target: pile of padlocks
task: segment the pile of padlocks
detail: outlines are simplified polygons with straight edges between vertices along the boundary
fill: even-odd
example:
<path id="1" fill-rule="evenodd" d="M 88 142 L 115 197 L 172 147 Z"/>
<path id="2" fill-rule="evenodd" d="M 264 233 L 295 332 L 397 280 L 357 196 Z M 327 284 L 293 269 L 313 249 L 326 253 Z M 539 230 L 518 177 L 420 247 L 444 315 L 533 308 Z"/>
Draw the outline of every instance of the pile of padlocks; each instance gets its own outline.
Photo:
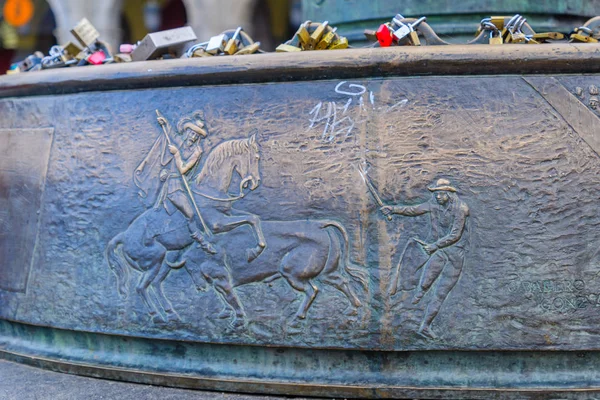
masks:
<path id="1" fill-rule="evenodd" d="M 306 21 L 305 23 L 301 24 L 298 30 L 295 34 L 292 39 L 280 45 L 276 48 L 276 52 L 290 52 L 316 50 L 329 50 L 344 49 L 349 47 L 347 38 L 340 36 L 336 33 L 337 29 L 329 26 L 328 21 L 321 23 L 314 23 L 310 21 Z"/>
<path id="2" fill-rule="evenodd" d="M 83 19 L 70 31 L 79 44 L 71 42 L 51 48 L 47 56 L 37 51 L 22 61 L 11 65 L 8 74 L 71 66 L 98 65 L 112 63 L 160 59 L 206 57 L 229 55 L 245 55 L 265 52 L 260 49 L 260 42 L 255 42 L 241 27 L 229 30 L 200 43 L 191 27 L 184 27 L 149 34 L 136 44 L 124 44 L 120 46 L 119 53 L 113 54 L 109 46 L 99 39 L 99 33 L 87 19 Z M 562 41 L 585 43 L 597 43 L 600 39 L 600 17 L 594 17 L 568 34 L 557 32 L 536 33 L 520 14 L 512 16 L 501 16 L 485 18 L 481 21 L 475 38 L 466 44 L 537 44 Z M 380 25 L 377 30 L 365 30 L 366 39 L 374 43 L 369 47 L 412 46 L 421 46 L 423 38 L 426 45 L 446 45 L 451 44 L 439 38 L 426 21 L 426 17 L 410 18 L 397 14 L 390 22 Z M 292 38 L 276 48 L 276 52 L 296 52 L 300 51 L 345 49 L 350 47 L 347 38 L 339 35 L 336 27 L 331 27 L 327 21 L 321 23 L 306 21 L 299 28 Z"/>

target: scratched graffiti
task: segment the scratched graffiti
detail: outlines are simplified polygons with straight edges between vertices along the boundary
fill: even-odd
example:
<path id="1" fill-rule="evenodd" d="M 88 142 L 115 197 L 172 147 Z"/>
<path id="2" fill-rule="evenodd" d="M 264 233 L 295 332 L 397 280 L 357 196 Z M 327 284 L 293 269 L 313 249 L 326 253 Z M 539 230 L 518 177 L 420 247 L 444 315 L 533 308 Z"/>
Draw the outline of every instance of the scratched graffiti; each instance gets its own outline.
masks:
<path id="1" fill-rule="evenodd" d="M 367 122 L 374 113 L 383 109 L 387 112 L 399 107 L 403 107 L 408 103 L 408 99 L 402 99 L 389 106 L 378 106 L 375 94 L 364 85 L 342 81 L 335 86 L 334 92 L 335 94 L 347 96 L 343 101 L 320 101 L 313 107 L 309 113 L 310 118 L 308 130 L 318 129 L 322 129 L 320 140 L 327 142 L 332 142 L 339 138 L 346 139 L 352 136 L 356 127 Z"/>

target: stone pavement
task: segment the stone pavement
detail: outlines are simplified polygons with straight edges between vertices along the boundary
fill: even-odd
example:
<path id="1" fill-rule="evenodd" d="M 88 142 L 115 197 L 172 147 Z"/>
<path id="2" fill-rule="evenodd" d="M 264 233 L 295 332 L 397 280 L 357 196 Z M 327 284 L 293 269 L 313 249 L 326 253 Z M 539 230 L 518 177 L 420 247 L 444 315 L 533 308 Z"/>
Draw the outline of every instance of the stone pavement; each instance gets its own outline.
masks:
<path id="1" fill-rule="evenodd" d="M 247 395 L 202 391 L 186 390 L 112 381 L 65 374 L 40 369 L 3 360 L 0 360 L 0 400 L 7 400 L 90 400 L 103 399 L 110 400 L 114 399 L 123 400 L 186 400 L 190 399 L 199 400 L 281 400 L 281 397 Z M 293 398 L 297 400 L 307 400 L 309 399 Z"/>

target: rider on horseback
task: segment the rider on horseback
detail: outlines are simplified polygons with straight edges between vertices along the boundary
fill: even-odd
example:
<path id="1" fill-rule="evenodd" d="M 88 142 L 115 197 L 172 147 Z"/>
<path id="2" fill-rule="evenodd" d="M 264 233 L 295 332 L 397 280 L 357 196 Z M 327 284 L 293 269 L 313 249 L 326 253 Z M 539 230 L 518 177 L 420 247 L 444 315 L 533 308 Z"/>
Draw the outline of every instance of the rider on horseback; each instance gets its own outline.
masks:
<path id="1" fill-rule="evenodd" d="M 160 173 L 159 177 L 163 184 L 156 202 L 155 207 L 163 206 L 170 216 L 178 209 L 186 218 L 190 234 L 203 250 L 211 254 L 215 254 L 216 250 L 201 231 L 195 218 L 196 214 L 192 203 L 182 181 L 188 176 L 193 176 L 203 153 L 199 140 L 208 136 L 204 123 L 199 115 L 195 114 L 195 120 L 185 117 L 180 120 L 177 126 L 177 133 L 183 138 L 177 147 L 174 142 L 168 146 L 169 152 L 173 155 L 170 163 Z M 167 134 L 171 137 L 171 126 L 165 118 L 161 116 L 158 119 L 159 124 L 166 128 Z"/>

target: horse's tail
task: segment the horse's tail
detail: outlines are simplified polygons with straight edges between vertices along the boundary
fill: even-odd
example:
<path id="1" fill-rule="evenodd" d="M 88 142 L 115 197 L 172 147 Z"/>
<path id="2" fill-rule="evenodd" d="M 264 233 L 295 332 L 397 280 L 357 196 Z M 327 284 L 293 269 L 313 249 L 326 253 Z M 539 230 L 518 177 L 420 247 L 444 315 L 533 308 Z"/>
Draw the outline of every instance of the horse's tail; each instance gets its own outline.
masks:
<path id="1" fill-rule="evenodd" d="M 368 286 L 369 276 L 367 271 L 363 267 L 353 263 L 350 259 L 349 239 L 347 231 L 343 225 L 335 221 L 328 220 L 323 223 L 322 228 L 333 227 L 341 234 L 344 244 L 341 249 L 342 255 L 342 260 L 345 270 L 352 278 L 363 286 L 368 291 Z"/>
<path id="2" fill-rule="evenodd" d="M 112 239 L 108 244 L 105 251 L 105 257 L 110 268 L 116 276 L 117 280 L 117 285 L 118 291 L 121 297 L 126 298 L 128 294 L 127 290 L 129 275 L 127 268 L 131 266 L 123 254 L 122 244 L 123 245 L 124 234 L 122 231 Z"/>

